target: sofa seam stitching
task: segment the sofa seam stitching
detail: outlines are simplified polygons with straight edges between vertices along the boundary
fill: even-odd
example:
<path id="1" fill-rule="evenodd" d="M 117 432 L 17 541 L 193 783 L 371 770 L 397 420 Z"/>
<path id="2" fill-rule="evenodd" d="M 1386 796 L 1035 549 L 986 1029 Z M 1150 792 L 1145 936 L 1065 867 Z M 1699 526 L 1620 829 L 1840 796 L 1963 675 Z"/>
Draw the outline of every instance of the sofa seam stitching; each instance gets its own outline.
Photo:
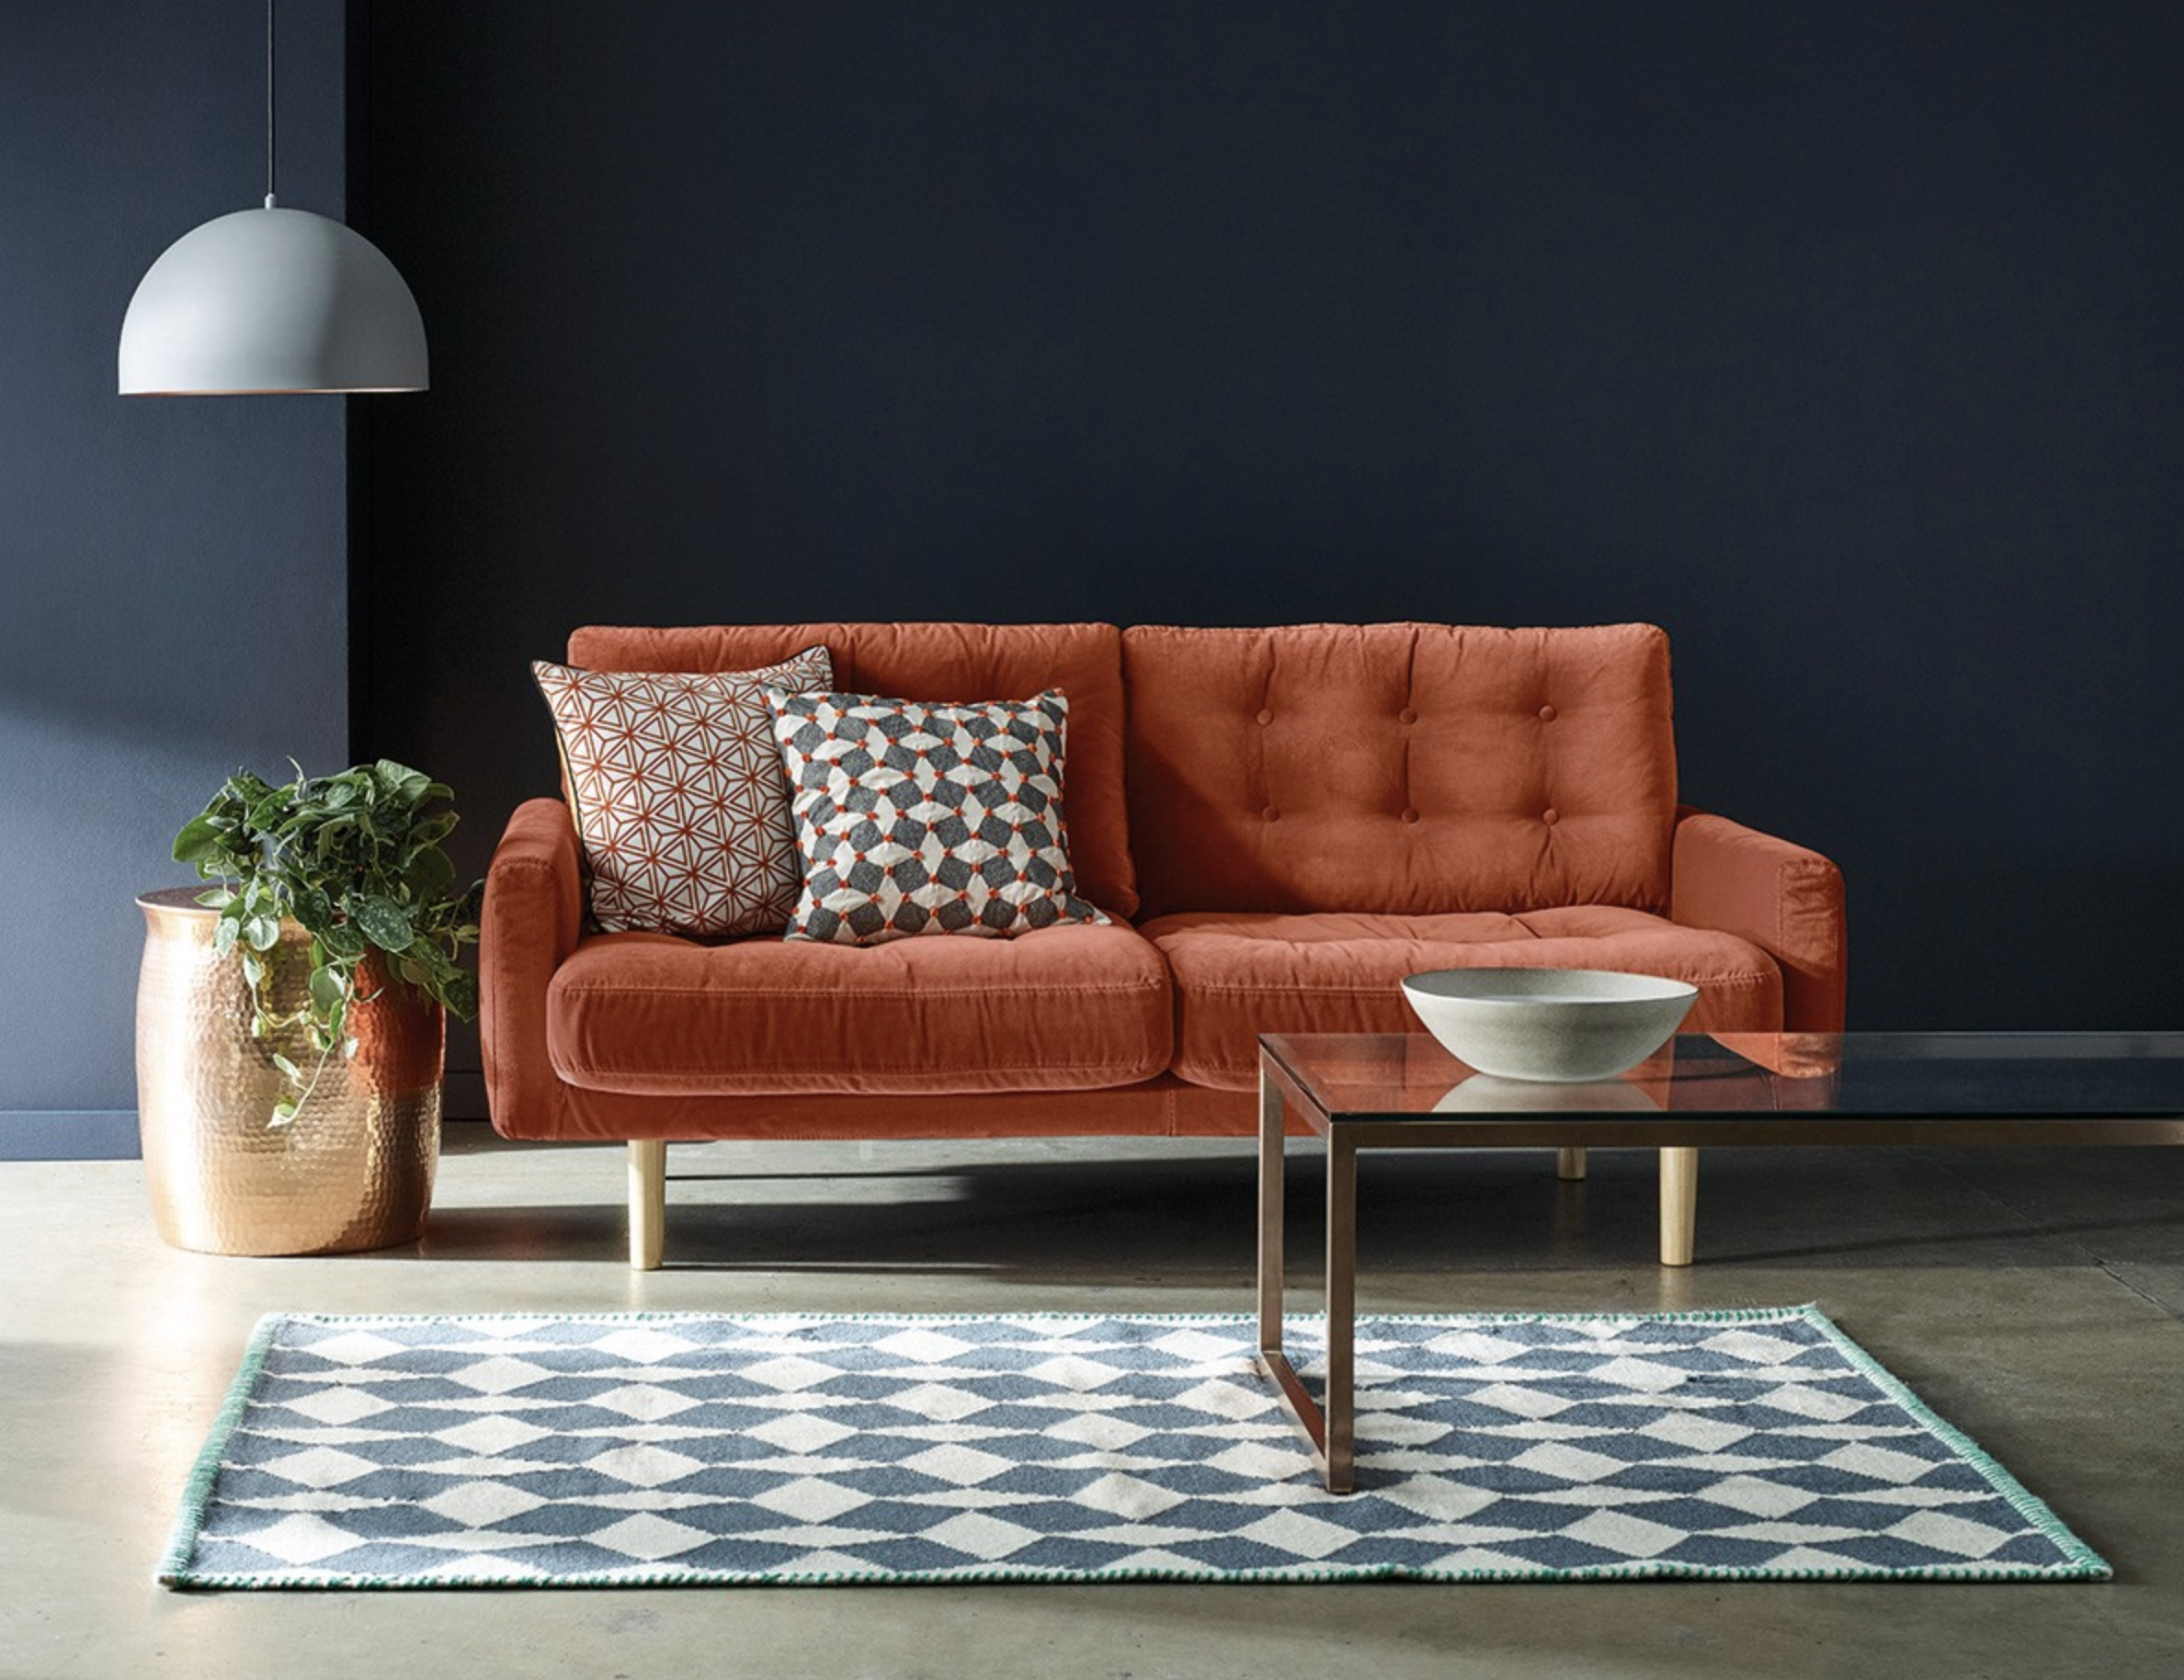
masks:
<path id="1" fill-rule="evenodd" d="M 1381 988 L 1377 982 L 1363 982 L 1349 986 L 1293 986 L 1270 982 L 1254 986 L 1238 986 L 1208 983 L 1179 985 L 1178 989 L 1193 993 L 1246 996 L 1274 993 L 1291 995 L 1304 993 L 1332 996 L 1377 993 Z M 1701 986 L 1751 987 L 1766 985 L 1768 976 L 1763 973 L 1749 973 L 1707 976 L 1684 982 Z"/>
<path id="2" fill-rule="evenodd" d="M 1077 1072 L 1110 1069 L 1114 1064 L 1108 1062 L 1060 1062 L 1045 1060 L 1021 1064 L 990 1064 L 980 1071 L 1001 1073 L 1018 1073 L 1051 1071 Z M 623 1073 L 630 1071 L 602 1064 L 572 1063 L 563 1077 Z M 814 1092 L 779 1093 L 762 1090 L 724 1093 L 721 1095 L 859 1095 L 826 1087 Z M 1132 1079 L 1152 1078 L 1169 1070 L 1173 1058 L 1157 1062 L 1152 1074 L 1132 1074 Z M 862 1076 L 897 1078 L 893 1070 L 848 1070 Z M 930 1095 L 983 1095 L 991 1093 L 967 1093 L 942 1091 L 925 1093 Z M 651 1094 L 694 1095 L 680 1091 L 664 1091 Z"/>
<path id="3" fill-rule="evenodd" d="M 790 992 L 779 987 L 760 990 L 734 989 L 720 987 L 654 987 L 626 985 L 565 983 L 558 987 L 563 996 L 591 997 L 622 995 L 716 997 L 723 999 L 785 1001 L 848 995 L 871 1002 L 890 994 L 877 992 L 845 993 L 838 989 L 826 992 Z M 1094 987 L 1041 987 L 1039 992 L 1044 996 L 1124 996 L 1163 990 L 1163 983 L 1148 982 L 1123 986 Z M 900 997 L 954 999 L 992 996 L 994 987 L 961 989 L 916 988 L 893 994 Z"/>

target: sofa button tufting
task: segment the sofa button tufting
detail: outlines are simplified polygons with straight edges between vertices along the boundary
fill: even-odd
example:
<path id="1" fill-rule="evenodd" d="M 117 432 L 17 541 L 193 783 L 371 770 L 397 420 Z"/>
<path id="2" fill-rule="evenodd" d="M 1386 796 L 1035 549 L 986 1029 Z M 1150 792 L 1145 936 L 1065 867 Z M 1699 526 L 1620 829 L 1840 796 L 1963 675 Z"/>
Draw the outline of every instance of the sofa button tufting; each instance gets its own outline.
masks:
<path id="1" fill-rule="evenodd" d="M 1280 819 L 1280 812 L 1277 807 L 1269 805 L 1262 812 L 1263 820 L 1268 823 L 1274 823 Z"/>
<path id="2" fill-rule="evenodd" d="M 1559 813 L 1554 808 L 1549 808 L 1542 812 L 1541 821 L 1546 824 L 1552 826 L 1559 822 Z"/>
<path id="3" fill-rule="evenodd" d="M 1416 823 L 1420 819 L 1420 814 L 1415 808 L 1405 808 L 1401 813 L 1401 820 L 1406 823 Z"/>
<path id="4" fill-rule="evenodd" d="M 1405 725 L 1411 725 L 1416 723 L 1417 720 L 1417 714 L 1413 709 L 1406 707 L 1399 712 L 1399 721 Z"/>
<path id="5" fill-rule="evenodd" d="M 1262 709 L 1256 714 L 1256 721 L 1262 726 L 1271 723 L 1273 715 L 1270 709 Z"/>
<path id="6" fill-rule="evenodd" d="M 1555 707 L 1551 704 L 1544 704 L 1539 709 L 1538 715 L 1541 721 L 1552 721 L 1555 720 L 1558 714 Z"/>

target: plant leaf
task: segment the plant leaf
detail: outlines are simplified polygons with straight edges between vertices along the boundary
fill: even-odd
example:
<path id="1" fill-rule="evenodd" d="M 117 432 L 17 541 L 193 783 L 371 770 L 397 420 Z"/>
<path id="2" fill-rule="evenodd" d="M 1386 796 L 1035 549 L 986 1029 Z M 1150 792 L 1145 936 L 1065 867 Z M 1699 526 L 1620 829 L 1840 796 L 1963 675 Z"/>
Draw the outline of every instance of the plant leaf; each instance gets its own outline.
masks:
<path id="1" fill-rule="evenodd" d="M 209 810 L 188 822 L 177 834 L 173 844 L 173 859 L 177 862 L 195 863 L 215 857 L 225 846 L 225 834 L 216 823 L 212 812 Z"/>
<path id="2" fill-rule="evenodd" d="M 338 967 L 329 964 L 314 968 L 309 976 L 308 988 L 312 1001 L 322 1015 L 329 1014 L 340 1006 L 347 995 L 347 978 Z"/>
<path id="3" fill-rule="evenodd" d="M 372 773 L 381 790 L 389 799 L 400 803 L 414 806 L 424 800 L 435 784 L 424 774 L 383 757 L 374 765 Z"/>
<path id="4" fill-rule="evenodd" d="M 436 845 L 451 832 L 458 823 L 453 812 L 442 812 L 417 822 L 412 830 L 411 842 L 420 847 Z"/>
<path id="5" fill-rule="evenodd" d="M 409 916 L 401 907 L 386 897 L 368 892 L 358 897 L 348 908 L 352 919 L 370 942 L 392 954 L 404 951 L 413 941 L 414 932 Z"/>
<path id="6" fill-rule="evenodd" d="M 306 882 L 293 892 L 293 912 L 297 920 L 315 935 L 323 936 L 335 923 L 336 912 L 332 899 L 322 888 Z"/>
<path id="7" fill-rule="evenodd" d="M 428 903 L 442 895 L 454 880 L 454 866 L 445 853 L 434 846 L 418 851 L 403 873 L 404 883 L 417 902 Z"/>
<path id="8" fill-rule="evenodd" d="M 475 1018 L 478 1005 L 478 982 L 475 975 L 465 971 L 457 971 L 449 976 L 441 986 L 442 999 L 448 1009 L 460 1019 L 466 1021 Z"/>
<path id="9" fill-rule="evenodd" d="M 285 797 L 288 789 L 272 789 L 252 805 L 247 813 L 246 822 L 249 827 L 262 832 L 269 832 L 276 828 L 289 801 Z"/>
<path id="10" fill-rule="evenodd" d="M 414 941 L 404 954 L 403 960 L 410 965 L 420 976 L 419 983 L 430 988 L 454 972 L 453 965 L 449 958 L 436 946 L 427 941 Z"/>
<path id="11" fill-rule="evenodd" d="M 280 924 L 278 916 L 261 913 L 245 917 L 242 929 L 242 937 L 253 949 L 261 952 L 271 950 L 279 940 Z"/>

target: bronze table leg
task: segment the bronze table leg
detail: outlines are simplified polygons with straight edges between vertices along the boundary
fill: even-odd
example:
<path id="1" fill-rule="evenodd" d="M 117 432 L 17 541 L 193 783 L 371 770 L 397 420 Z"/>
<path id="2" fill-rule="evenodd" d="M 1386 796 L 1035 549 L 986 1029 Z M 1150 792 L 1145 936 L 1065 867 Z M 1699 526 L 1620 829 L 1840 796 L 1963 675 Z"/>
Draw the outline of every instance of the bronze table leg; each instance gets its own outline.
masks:
<path id="1" fill-rule="evenodd" d="M 1322 1402 L 1325 1421 L 1325 1482 L 1331 1492 L 1348 1493 L 1353 1486 L 1356 1151 L 1346 1136 L 1330 1133 L 1326 1152 L 1325 1324 L 1326 1372 Z"/>
<path id="2" fill-rule="evenodd" d="M 1283 1408 L 1305 1439 L 1331 1493 L 1348 1493 L 1353 1485 L 1355 1148 L 1346 1140 L 1329 1137 L 1327 1150 L 1327 1217 L 1325 1279 L 1327 1373 L 1324 1387 L 1325 1411 L 1313 1399 L 1283 1351 L 1283 1101 L 1262 1069 L 1260 1084 L 1258 1307 L 1258 1364 L 1274 1384 Z"/>
<path id="3" fill-rule="evenodd" d="M 1260 1076 L 1260 1124 L 1258 1166 L 1258 1255 L 1257 1267 L 1258 1339 L 1261 1355 L 1282 1358 L 1284 1264 L 1283 1101 L 1279 1091 L 1262 1070 Z"/>

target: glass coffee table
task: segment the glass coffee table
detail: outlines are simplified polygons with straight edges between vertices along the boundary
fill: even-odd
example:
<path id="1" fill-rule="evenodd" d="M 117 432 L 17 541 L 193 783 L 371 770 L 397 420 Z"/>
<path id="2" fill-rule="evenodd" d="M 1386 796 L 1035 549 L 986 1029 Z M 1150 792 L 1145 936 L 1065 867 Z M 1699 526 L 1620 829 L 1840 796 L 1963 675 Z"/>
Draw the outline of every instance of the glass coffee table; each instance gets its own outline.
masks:
<path id="1" fill-rule="evenodd" d="M 1715 1146 L 2184 1144 L 2184 1034 L 1684 1034 L 1619 1079 L 1581 1085 L 1517 1083 L 1475 1073 L 1426 1035 L 1267 1035 L 1260 1041 L 1258 1356 L 1332 1492 L 1348 1492 L 1353 1480 L 1356 1153 L 1365 1149 L 1556 1147 L 1572 1163 L 1588 1146 L 1653 1147 L 1661 1151 L 1663 1263 L 1689 1264 L 1695 1215 L 1698 1150 Z M 1283 1352 L 1283 1142 L 1294 1121 L 1325 1140 L 1325 1377 L 1316 1403 Z"/>

